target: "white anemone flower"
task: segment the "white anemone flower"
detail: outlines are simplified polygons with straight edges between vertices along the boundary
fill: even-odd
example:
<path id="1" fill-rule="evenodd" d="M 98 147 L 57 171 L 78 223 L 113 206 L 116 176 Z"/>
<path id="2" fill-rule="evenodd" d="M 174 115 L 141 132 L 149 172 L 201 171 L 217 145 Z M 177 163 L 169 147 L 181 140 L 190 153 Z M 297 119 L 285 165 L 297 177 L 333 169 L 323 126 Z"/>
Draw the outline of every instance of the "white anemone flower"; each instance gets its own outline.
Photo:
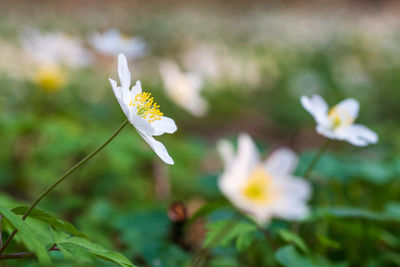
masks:
<path id="1" fill-rule="evenodd" d="M 84 47 L 79 39 L 72 37 L 64 33 L 59 32 L 47 33 L 43 33 L 36 30 L 31 30 L 24 34 L 21 39 L 22 45 L 26 53 L 31 56 L 41 65 L 51 66 L 62 65 L 70 67 L 79 67 L 87 65 L 90 62 L 91 56 L 88 50 L 84 48 Z"/>
<path id="2" fill-rule="evenodd" d="M 167 133 L 173 134 L 177 129 L 177 127 L 173 119 L 163 116 L 163 113 L 159 111 L 159 106 L 154 101 L 150 93 L 144 92 L 142 90 L 140 81 L 137 81 L 135 85 L 131 88 L 131 74 L 129 70 L 126 57 L 121 53 L 118 57 L 118 73 L 121 85 L 122 86 L 118 86 L 116 81 L 109 79 L 115 96 L 123 111 L 130 123 L 134 126 L 137 131 L 163 161 L 168 164 L 174 164 L 173 160 L 168 153 L 164 145 L 160 142 L 155 140 L 152 136 L 158 136 Z"/>
<path id="3" fill-rule="evenodd" d="M 318 95 L 314 95 L 310 98 L 306 96 L 301 96 L 301 105 L 313 116 L 317 123 L 316 130 L 318 133 L 328 138 L 346 141 L 356 146 L 365 146 L 369 144 L 377 143 L 378 139 L 377 134 L 368 128 L 366 126 L 354 123 L 358 115 L 359 109 L 359 104 L 357 100 L 350 98 L 342 101 L 328 111 L 328 105 L 322 97 Z"/>
<path id="4" fill-rule="evenodd" d="M 224 162 L 225 168 L 224 172 L 219 179 L 218 184 L 221 191 L 235 206 L 255 219 L 261 225 L 265 225 L 274 217 L 291 220 L 298 220 L 306 217 L 309 211 L 307 205 L 307 201 L 310 197 L 311 193 L 311 188 L 309 183 L 303 179 L 295 177 L 293 173 L 298 163 L 298 159 L 295 153 L 288 149 L 284 148 L 279 149 L 272 153 L 264 162 L 260 161 L 259 154 L 257 148 L 249 135 L 245 134 L 241 134 L 238 139 L 238 150 L 235 156 L 232 145 L 224 139 L 218 143 L 218 149 Z"/>
<path id="5" fill-rule="evenodd" d="M 175 62 L 168 60 L 163 60 L 160 65 L 160 70 L 167 96 L 178 105 L 190 113 L 195 116 L 201 116 L 205 115 L 208 107 L 207 103 L 200 95 L 201 90 L 203 87 L 203 80 L 200 75 L 196 75 L 195 73 L 183 73 Z"/>
<path id="6" fill-rule="evenodd" d="M 108 55 L 114 56 L 120 53 L 125 54 L 129 58 L 138 58 L 144 56 L 146 52 L 146 44 L 141 37 L 132 37 L 123 35 L 121 32 L 115 29 L 111 29 L 103 33 L 95 33 L 90 37 L 89 42 L 97 51 L 103 54 Z"/>

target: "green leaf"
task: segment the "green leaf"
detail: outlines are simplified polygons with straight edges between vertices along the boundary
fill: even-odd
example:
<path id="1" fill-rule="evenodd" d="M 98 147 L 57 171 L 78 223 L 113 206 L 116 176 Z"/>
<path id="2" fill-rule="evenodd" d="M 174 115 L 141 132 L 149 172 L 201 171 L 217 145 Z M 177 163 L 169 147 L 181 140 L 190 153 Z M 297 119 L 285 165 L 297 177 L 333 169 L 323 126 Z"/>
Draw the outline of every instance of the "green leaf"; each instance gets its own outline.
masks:
<path id="1" fill-rule="evenodd" d="M 342 266 L 347 266 L 347 263 L 334 263 L 336 264 L 330 262 L 326 259 L 321 256 L 317 255 L 303 255 L 298 252 L 293 245 L 289 245 L 281 248 L 275 253 L 275 257 L 278 262 L 284 266 L 291 267 L 317 267 L 322 266 L 326 267 L 333 266 L 337 267 Z"/>
<path id="2" fill-rule="evenodd" d="M 301 237 L 294 233 L 288 230 L 284 229 L 279 229 L 277 232 L 277 233 L 283 240 L 287 242 L 292 243 L 302 251 L 302 252 L 307 253 L 309 250 L 307 246 Z"/>
<path id="3" fill-rule="evenodd" d="M 378 239 L 390 246 L 394 248 L 399 248 L 400 246 L 400 239 L 395 235 L 390 232 L 383 229 L 382 228 L 379 232 Z"/>
<path id="4" fill-rule="evenodd" d="M 60 250 L 66 259 L 77 262 L 95 262 L 95 257 L 86 249 L 80 246 L 74 244 L 66 243 L 58 243 L 57 246 Z"/>
<path id="5" fill-rule="evenodd" d="M 392 219 L 398 221 L 400 221 L 400 202 L 390 202 L 386 204 L 385 203 L 384 210 L 385 214 Z"/>
<path id="6" fill-rule="evenodd" d="M 129 261 L 126 257 L 119 253 L 107 249 L 98 244 L 92 243 L 88 239 L 81 237 L 71 237 L 64 233 L 53 231 L 53 235 L 55 242 L 60 248 L 66 258 L 76 258 L 83 257 L 83 261 L 90 261 L 92 258 L 88 255 L 92 255 L 95 257 L 118 264 L 124 267 L 135 267 L 135 265 Z"/>
<path id="7" fill-rule="evenodd" d="M 335 249 L 340 249 L 341 247 L 340 243 L 333 240 L 327 236 L 326 236 L 322 234 L 318 233 L 316 236 L 321 245 L 323 245 L 325 247 Z"/>
<path id="8" fill-rule="evenodd" d="M 363 219 L 375 221 L 384 221 L 393 220 L 397 221 L 397 218 L 392 218 L 388 217 L 385 213 L 373 211 L 355 207 L 328 207 L 324 208 L 320 208 L 316 209 L 314 213 L 310 219 L 322 219 L 328 217 L 336 218 L 357 219 Z"/>
<path id="9" fill-rule="evenodd" d="M 237 235 L 235 246 L 236 244 L 236 248 L 238 251 L 242 251 L 244 250 L 250 246 L 254 239 L 254 235 L 248 234 L 242 234 L 238 236 Z"/>
<path id="10" fill-rule="evenodd" d="M 227 202 L 209 202 L 204 205 L 194 213 L 186 223 L 186 227 L 190 226 L 191 224 L 201 217 L 203 217 L 226 205 L 227 205 Z"/>
<path id="11" fill-rule="evenodd" d="M 18 234 L 21 239 L 28 249 L 34 252 L 38 258 L 40 262 L 45 263 L 50 263 L 51 261 L 50 257 L 46 248 L 45 245 L 40 242 L 35 235 L 35 231 L 28 226 L 25 221 L 22 220 L 22 218 L 15 214 L 7 208 L 0 206 L 0 212 L 8 221 L 12 225 L 18 230 Z"/>
<path id="12" fill-rule="evenodd" d="M 30 213 L 29 218 L 33 218 L 37 220 L 41 221 L 56 228 L 67 232 L 73 234 L 71 235 L 82 237 L 87 237 L 83 233 L 78 231 L 71 223 L 63 221 L 49 214 L 42 210 L 36 208 Z M 18 206 L 20 207 L 13 208 L 12 211 L 16 214 L 20 214 L 20 215 L 24 214 L 29 207 L 27 206 Z"/>
<path id="13" fill-rule="evenodd" d="M 221 246 L 225 247 L 229 245 L 233 240 L 237 240 L 236 244 L 238 248 L 243 249 L 243 245 L 252 243 L 249 241 L 247 236 L 252 236 L 253 232 L 257 231 L 257 226 L 253 223 L 248 222 L 244 221 L 236 221 L 232 219 L 230 220 L 226 220 L 214 222 L 208 224 L 208 230 L 204 244 L 204 247 L 209 247 Z"/>

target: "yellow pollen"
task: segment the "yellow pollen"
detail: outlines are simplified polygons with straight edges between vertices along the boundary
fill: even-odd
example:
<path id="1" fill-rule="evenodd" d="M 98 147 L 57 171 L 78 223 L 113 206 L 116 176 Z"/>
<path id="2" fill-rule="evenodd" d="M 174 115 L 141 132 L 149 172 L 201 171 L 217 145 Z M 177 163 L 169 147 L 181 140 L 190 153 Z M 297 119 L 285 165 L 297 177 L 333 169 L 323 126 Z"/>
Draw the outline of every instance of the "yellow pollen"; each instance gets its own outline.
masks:
<path id="1" fill-rule="evenodd" d="M 137 115 L 145 119 L 150 123 L 155 121 L 160 120 L 163 115 L 163 114 L 159 109 L 160 106 L 156 103 L 155 104 L 154 99 L 155 98 L 151 97 L 151 93 L 143 92 L 138 94 L 137 94 L 134 99 L 130 102 L 129 106 L 131 106 L 136 107 L 137 111 Z"/>
<path id="2" fill-rule="evenodd" d="M 354 121 L 354 118 L 344 110 L 339 110 L 337 106 L 331 108 L 328 114 L 328 118 L 332 121 L 332 127 L 333 129 L 337 129 L 338 127 L 347 126 L 351 125 Z"/>
<path id="3" fill-rule="evenodd" d="M 55 66 L 43 66 L 38 69 L 38 70 L 36 74 L 35 80 L 38 86 L 44 90 L 48 92 L 54 92 L 58 90 L 65 85 L 66 81 L 66 79 L 65 75 L 61 69 L 59 67 Z"/>
<path id="4" fill-rule="evenodd" d="M 247 180 L 245 185 L 243 186 L 242 191 L 243 195 L 249 200 L 258 204 L 262 204 L 270 201 L 274 198 L 275 194 L 270 194 L 272 193 L 271 188 L 271 178 L 269 174 L 265 170 L 264 166 L 257 166 L 250 176 Z"/>

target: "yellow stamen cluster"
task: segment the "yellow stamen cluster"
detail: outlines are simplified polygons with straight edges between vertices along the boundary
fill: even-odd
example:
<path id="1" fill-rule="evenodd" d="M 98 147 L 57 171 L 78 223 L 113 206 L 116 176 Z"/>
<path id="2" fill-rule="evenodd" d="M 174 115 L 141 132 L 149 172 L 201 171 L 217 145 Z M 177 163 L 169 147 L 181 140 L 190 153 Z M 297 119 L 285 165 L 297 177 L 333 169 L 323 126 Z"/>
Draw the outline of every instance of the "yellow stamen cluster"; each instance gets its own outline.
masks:
<path id="1" fill-rule="evenodd" d="M 354 118 L 351 117 L 350 114 L 347 113 L 346 110 L 339 110 L 337 106 L 335 106 L 329 111 L 328 116 L 329 118 L 332 122 L 332 127 L 333 129 L 337 129 L 338 127 L 347 126 L 351 125 L 354 121 Z"/>
<path id="2" fill-rule="evenodd" d="M 257 166 L 250 176 L 243 187 L 242 190 L 243 195 L 249 200 L 256 203 L 260 204 L 268 202 L 274 197 L 271 193 L 270 186 L 271 188 L 271 178 L 262 166 Z"/>
<path id="3" fill-rule="evenodd" d="M 160 120 L 163 115 L 163 114 L 159 109 L 160 106 L 156 103 L 154 101 L 153 97 L 151 97 L 151 93 L 142 92 L 142 93 L 137 94 L 134 99 L 130 101 L 130 106 L 136 107 L 137 111 L 137 115 L 145 119 L 150 123 L 156 121 L 156 120 Z"/>

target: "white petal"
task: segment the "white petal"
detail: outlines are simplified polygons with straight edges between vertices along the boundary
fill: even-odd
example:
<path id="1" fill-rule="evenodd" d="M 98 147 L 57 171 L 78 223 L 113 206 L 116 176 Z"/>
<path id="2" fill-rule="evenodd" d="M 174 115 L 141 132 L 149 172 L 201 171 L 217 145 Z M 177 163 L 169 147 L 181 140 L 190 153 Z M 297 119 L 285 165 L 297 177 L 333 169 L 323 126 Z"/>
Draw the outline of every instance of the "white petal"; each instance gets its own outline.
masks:
<path id="1" fill-rule="evenodd" d="M 309 213 L 309 209 L 305 202 L 293 202 L 287 201 L 279 207 L 279 210 L 275 210 L 274 215 L 281 218 L 289 220 L 300 220 L 306 218 Z"/>
<path id="2" fill-rule="evenodd" d="M 257 149 L 250 136 L 246 134 L 241 134 L 238 139 L 238 149 L 236 157 L 233 157 L 231 163 L 225 166 L 224 173 L 220 177 L 218 183 L 220 189 L 227 197 L 231 199 L 239 195 L 240 187 L 246 180 L 255 167 L 259 162 L 259 157 Z"/>
<path id="3" fill-rule="evenodd" d="M 151 123 L 151 125 L 154 129 L 154 133 L 151 135 L 155 136 L 158 136 L 163 134 L 166 133 L 172 134 L 173 133 L 177 130 L 177 127 L 173 119 L 164 116 L 159 120 L 157 120 Z"/>
<path id="4" fill-rule="evenodd" d="M 131 76 L 128 66 L 127 60 L 124 54 L 119 54 L 118 59 L 118 74 L 120 79 L 121 85 L 123 89 L 129 89 L 131 82 Z"/>
<path id="5" fill-rule="evenodd" d="M 350 98 L 342 101 L 337 104 L 336 107 L 339 114 L 339 115 L 344 114 L 346 115 L 344 116 L 350 116 L 351 119 L 354 120 L 357 118 L 359 110 L 359 103 L 357 100 Z"/>
<path id="6" fill-rule="evenodd" d="M 217 150 L 219 153 L 223 161 L 225 168 L 226 168 L 233 162 L 234 156 L 234 150 L 232 144 L 226 140 L 220 140 L 217 144 Z"/>
<path id="7" fill-rule="evenodd" d="M 272 215 L 270 211 L 260 210 L 255 211 L 257 212 L 248 211 L 254 216 L 252 216 L 257 223 L 261 226 L 265 226 L 266 224 L 270 222 Z"/>
<path id="8" fill-rule="evenodd" d="M 180 106 L 182 107 L 192 114 L 192 115 L 200 117 L 205 115 L 208 109 L 208 103 L 198 95 L 196 95 L 186 102 L 185 102 Z"/>
<path id="9" fill-rule="evenodd" d="M 112 87 L 114 94 L 117 99 L 121 99 L 122 97 L 121 87 L 120 89 L 117 85 L 117 82 L 110 78 L 109 79 L 110 83 Z"/>
<path id="10" fill-rule="evenodd" d="M 300 200 L 307 200 L 310 198 L 312 189 L 310 183 L 303 179 L 298 177 L 289 176 L 280 180 L 287 180 L 285 181 L 281 181 L 285 184 L 280 186 L 282 187 L 285 193 L 287 198 L 290 199 L 294 199 L 295 201 Z"/>
<path id="11" fill-rule="evenodd" d="M 173 160 L 168 153 L 168 152 L 164 145 L 160 142 L 156 140 L 151 136 L 144 133 L 140 131 L 138 131 L 139 133 L 143 138 L 151 147 L 158 156 L 166 163 L 171 165 L 175 164 Z"/>
<path id="12" fill-rule="evenodd" d="M 192 86 L 191 89 L 197 92 L 198 92 L 202 89 L 203 85 L 203 79 L 201 75 L 197 73 L 189 73 L 185 75 L 188 80 L 189 84 L 193 85 Z"/>
<path id="13" fill-rule="evenodd" d="M 356 124 L 351 125 L 351 126 L 337 130 L 338 135 L 341 140 L 345 140 L 356 146 L 365 146 L 369 144 L 373 144 L 378 142 L 378 137 L 376 133 L 365 126 L 364 125 Z"/>
<path id="14" fill-rule="evenodd" d="M 319 134 L 331 139 L 338 139 L 338 138 L 335 133 L 336 132 L 334 132 L 329 128 L 321 125 L 317 125 L 316 128 L 316 130 Z"/>
<path id="15" fill-rule="evenodd" d="M 287 175 L 293 173 L 297 166 L 298 162 L 298 158 L 296 154 L 291 150 L 286 148 L 282 148 L 275 151 L 270 155 L 266 161 L 265 167 L 267 172 L 274 176 L 282 176 Z"/>
<path id="16" fill-rule="evenodd" d="M 109 80 L 111 84 L 114 94 L 125 115 L 129 120 L 130 114 L 129 106 L 123 101 L 122 90 L 121 88 L 117 86 L 117 82 L 109 78 Z"/>
<path id="17" fill-rule="evenodd" d="M 142 93 L 141 81 L 140 83 L 140 81 L 136 81 L 136 84 L 132 87 L 131 92 L 132 98 L 134 98 L 137 94 Z"/>
<path id="18" fill-rule="evenodd" d="M 234 163 L 235 167 L 241 167 L 243 168 L 240 173 L 244 174 L 245 175 L 251 172 L 258 163 L 259 161 L 259 154 L 257 148 L 252 139 L 248 134 L 240 134 L 238 140 L 238 147 L 237 156 Z"/>
<path id="19" fill-rule="evenodd" d="M 130 114 L 129 119 L 131 123 L 135 128 L 144 133 L 151 136 L 152 135 L 154 134 L 154 129 L 149 122 L 141 117 L 136 115 L 136 110 L 132 109 L 130 109 Z"/>
<path id="20" fill-rule="evenodd" d="M 306 96 L 302 96 L 300 100 L 303 107 L 313 116 L 317 123 L 317 124 L 328 125 L 329 125 L 329 122 L 327 117 L 328 107 L 327 103 L 325 101 L 321 96 L 317 95 L 314 95 L 310 98 Z"/>
<path id="21" fill-rule="evenodd" d="M 302 219 L 307 216 L 309 210 L 307 206 L 307 202 L 311 197 L 311 191 L 312 189 L 310 183 L 303 179 L 295 177 L 287 176 L 280 179 L 274 179 L 274 185 L 276 186 L 279 193 L 275 202 L 271 204 L 271 208 L 273 211 L 274 216 L 291 220 Z"/>

